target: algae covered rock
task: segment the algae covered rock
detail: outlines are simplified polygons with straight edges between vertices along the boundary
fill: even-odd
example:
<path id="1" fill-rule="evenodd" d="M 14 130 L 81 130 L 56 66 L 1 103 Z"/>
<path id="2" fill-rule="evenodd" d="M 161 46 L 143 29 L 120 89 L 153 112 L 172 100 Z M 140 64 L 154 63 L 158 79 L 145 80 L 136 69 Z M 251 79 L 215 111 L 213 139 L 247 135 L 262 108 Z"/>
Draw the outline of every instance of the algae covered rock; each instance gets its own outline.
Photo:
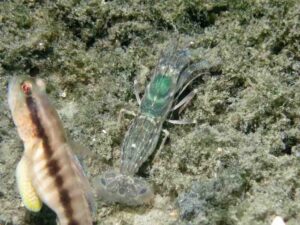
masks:
<path id="1" fill-rule="evenodd" d="M 55 216 L 45 208 L 40 215 L 30 215 L 21 204 L 15 189 L 15 167 L 22 153 L 22 146 L 17 136 L 8 111 L 5 88 L 12 75 L 26 75 L 42 77 L 48 84 L 47 91 L 72 138 L 89 150 L 85 162 L 89 180 L 109 169 L 119 167 L 120 157 L 120 147 L 131 118 L 126 118 L 121 125 L 116 122 L 120 108 L 136 111 L 138 107 L 133 90 L 133 80 L 137 78 L 147 84 L 167 42 L 176 35 L 187 42 L 192 42 L 198 58 L 217 63 L 221 61 L 221 65 L 209 75 L 195 81 L 186 91 L 198 90 L 195 97 L 180 115 L 174 113 L 172 119 L 195 120 L 197 125 L 176 126 L 165 123 L 164 127 L 170 132 L 169 140 L 160 153 L 144 164 L 138 174 L 149 181 L 153 187 L 157 200 L 153 207 L 132 208 L 98 203 L 98 210 L 95 216 L 95 224 L 155 224 L 160 214 L 164 224 L 251 224 L 255 225 L 270 224 L 275 216 L 281 216 L 287 225 L 298 225 L 300 202 L 299 162 L 300 126 L 300 101 L 299 90 L 300 52 L 299 1 L 256 0 L 242 1 L 214 1 L 184 0 L 148 1 L 133 0 L 127 1 L 69 0 L 45 1 L 24 0 L 22 1 L 0 1 L 0 106 L 0 206 L 0 223 L 25 225 L 55 223 Z"/>

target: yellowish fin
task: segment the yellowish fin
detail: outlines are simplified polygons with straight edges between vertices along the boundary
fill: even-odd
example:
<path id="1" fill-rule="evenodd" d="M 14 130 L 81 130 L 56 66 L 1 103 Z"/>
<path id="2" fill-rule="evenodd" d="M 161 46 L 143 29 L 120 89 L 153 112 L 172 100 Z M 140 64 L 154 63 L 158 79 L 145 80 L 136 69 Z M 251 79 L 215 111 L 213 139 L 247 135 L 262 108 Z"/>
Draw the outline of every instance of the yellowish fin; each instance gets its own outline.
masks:
<path id="1" fill-rule="evenodd" d="M 38 212 L 40 211 L 42 207 L 42 203 L 37 194 L 33 186 L 32 185 L 26 158 L 23 156 L 17 166 L 16 171 L 17 184 L 20 196 L 21 196 L 23 204 L 24 204 L 27 209 L 34 212 Z"/>

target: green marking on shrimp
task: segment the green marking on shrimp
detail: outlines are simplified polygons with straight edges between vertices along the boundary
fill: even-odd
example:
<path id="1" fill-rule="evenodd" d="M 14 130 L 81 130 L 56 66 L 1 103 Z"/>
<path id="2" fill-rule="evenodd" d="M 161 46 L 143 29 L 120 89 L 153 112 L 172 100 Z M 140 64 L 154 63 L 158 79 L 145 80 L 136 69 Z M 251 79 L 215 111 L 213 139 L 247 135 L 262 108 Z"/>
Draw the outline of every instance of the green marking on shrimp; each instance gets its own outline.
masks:
<path id="1" fill-rule="evenodd" d="M 158 74 L 160 75 L 155 76 L 153 80 L 147 89 L 143 99 L 141 103 L 140 109 L 141 113 L 144 113 L 150 116 L 155 117 L 164 116 L 164 114 L 168 113 L 169 108 L 168 106 L 171 98 L 174 93 L 172 86 L 174 86 L 173 82 L 172 77 L 165 75 L 164 75 Z"/>
<path id="2" fill-rule="evenodd" d="M 156 96 L 159 98 L 163 98 L 167 97 L 171 89 L 172 82 L 172 78 L 166 75 L 162 75 L 160 74 L 156 76 L 150 86 L 149 93 L 149 98 Z M 152 100 L 154 100 L 153 98 Z"/>

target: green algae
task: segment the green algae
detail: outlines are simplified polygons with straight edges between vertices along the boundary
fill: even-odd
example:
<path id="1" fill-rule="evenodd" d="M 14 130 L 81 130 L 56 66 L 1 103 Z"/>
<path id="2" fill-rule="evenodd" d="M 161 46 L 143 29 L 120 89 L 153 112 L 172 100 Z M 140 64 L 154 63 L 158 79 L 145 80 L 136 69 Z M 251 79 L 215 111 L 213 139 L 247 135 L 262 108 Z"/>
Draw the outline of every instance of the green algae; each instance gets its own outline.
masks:
<path id="1" fill-rule="evenodd" d="M 0 2 L 0 80 L 2 88 L 0 92 L 0 178 L 0 203 L 3 207 L 0 214 L 0 221 L 16 224 L 42 224 L 33 217 L 28 222 L 28 214 L 20 205 L 14 186 L 14 168 L 23 151 L 8 111 L 5 86 L 11 75 L 28 74 L 46 79 L 50 97 L 61 113 L 63 121 L 72 138 L 87 148 L 91 154 L 86 162 L 90 179 L 110 168 L 119 166 L 120 146 L 129 121 L 121 125 L 116 122 L 120 108 L 136 110 L 137 106 L 133 91 L 133 79 L 145 76 L 149 79 L 165 43 L 176 35 L 193 42 L 199 59 L 208 59 L 213 63 L 221 64 L 217 70 L 195 82 L 190 89 L 198 87 L 198 93 L 180 117 L 197 120 L 198 124 L 194 126 L 165 126 L 170 132 L 170 140 L 158 157 L 141 171 L 153 185 L 157 195 L 170 197 L 169 207 L 178 208 L 179 214 L 177 224 L 228 224 L 270 224 L 275 215 L 283 216 L 288 225 L 296 224 L 299 220 L 300 196 L 299 170 L 300 114 L 299 78 L 300 64 L 300 35 L 299 18 L 300 4 L 296 1 L 283 2 L 274 0 L 224 1 L 154 1 L 76 1 L 72 0 L 48 1 L 21 0 Z M 108 224 L 118 221 L 132 225 L 136 214 L 141 216 L 151 209 L 132 209 L 116 206 L 103 206 L 99 205 L 96 224 Z M 197 193 L 199 202 L 183 205 L 175 203 L 192 193 Z M 156 218 L 150 216 L 147 224 L 160 224 Z M 192 212 L 186 217 L 181 213 L 188 210 Z M 47 211 L 39 219 L 49 216 Z"/>

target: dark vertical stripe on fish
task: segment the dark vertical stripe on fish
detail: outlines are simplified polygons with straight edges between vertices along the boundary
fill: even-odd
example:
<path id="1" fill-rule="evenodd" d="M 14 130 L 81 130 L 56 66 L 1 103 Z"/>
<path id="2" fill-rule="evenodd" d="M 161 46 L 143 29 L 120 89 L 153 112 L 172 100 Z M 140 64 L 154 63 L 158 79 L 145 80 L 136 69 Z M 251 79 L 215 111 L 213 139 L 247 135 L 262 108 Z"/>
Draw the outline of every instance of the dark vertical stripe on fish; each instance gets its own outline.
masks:
<path id="1" fill-rule="evenodd" d="M 28 108 L 30 112 L 30 116 L 33 123 L 36 127 L 37 131 L 37 135 L 42 141 L 43 146 L 47 157 L 47 168 L 50 176 L 55 180 L 55 184 L 58 190 L 61 204 L 63 205 L 65 213 L 69 221 L 68 225 L 79 225 L 79 223 L 73 218 L 73 214 L 74 212 L 71 205 L 71 200 L 70 195 L 68 191 L 62 187 L 64 182 L 62 178 L 59 174 L 57 174 L 60 170 L 61 169 L 57 160 L 50 157 L 54 154 L 53 150 L 50 145 L 48 137 L 42 124 L 39 117 L 36 103 L 32 97 L 33 96 L 27 96 L 26 99 L 26 103 Z"/>

